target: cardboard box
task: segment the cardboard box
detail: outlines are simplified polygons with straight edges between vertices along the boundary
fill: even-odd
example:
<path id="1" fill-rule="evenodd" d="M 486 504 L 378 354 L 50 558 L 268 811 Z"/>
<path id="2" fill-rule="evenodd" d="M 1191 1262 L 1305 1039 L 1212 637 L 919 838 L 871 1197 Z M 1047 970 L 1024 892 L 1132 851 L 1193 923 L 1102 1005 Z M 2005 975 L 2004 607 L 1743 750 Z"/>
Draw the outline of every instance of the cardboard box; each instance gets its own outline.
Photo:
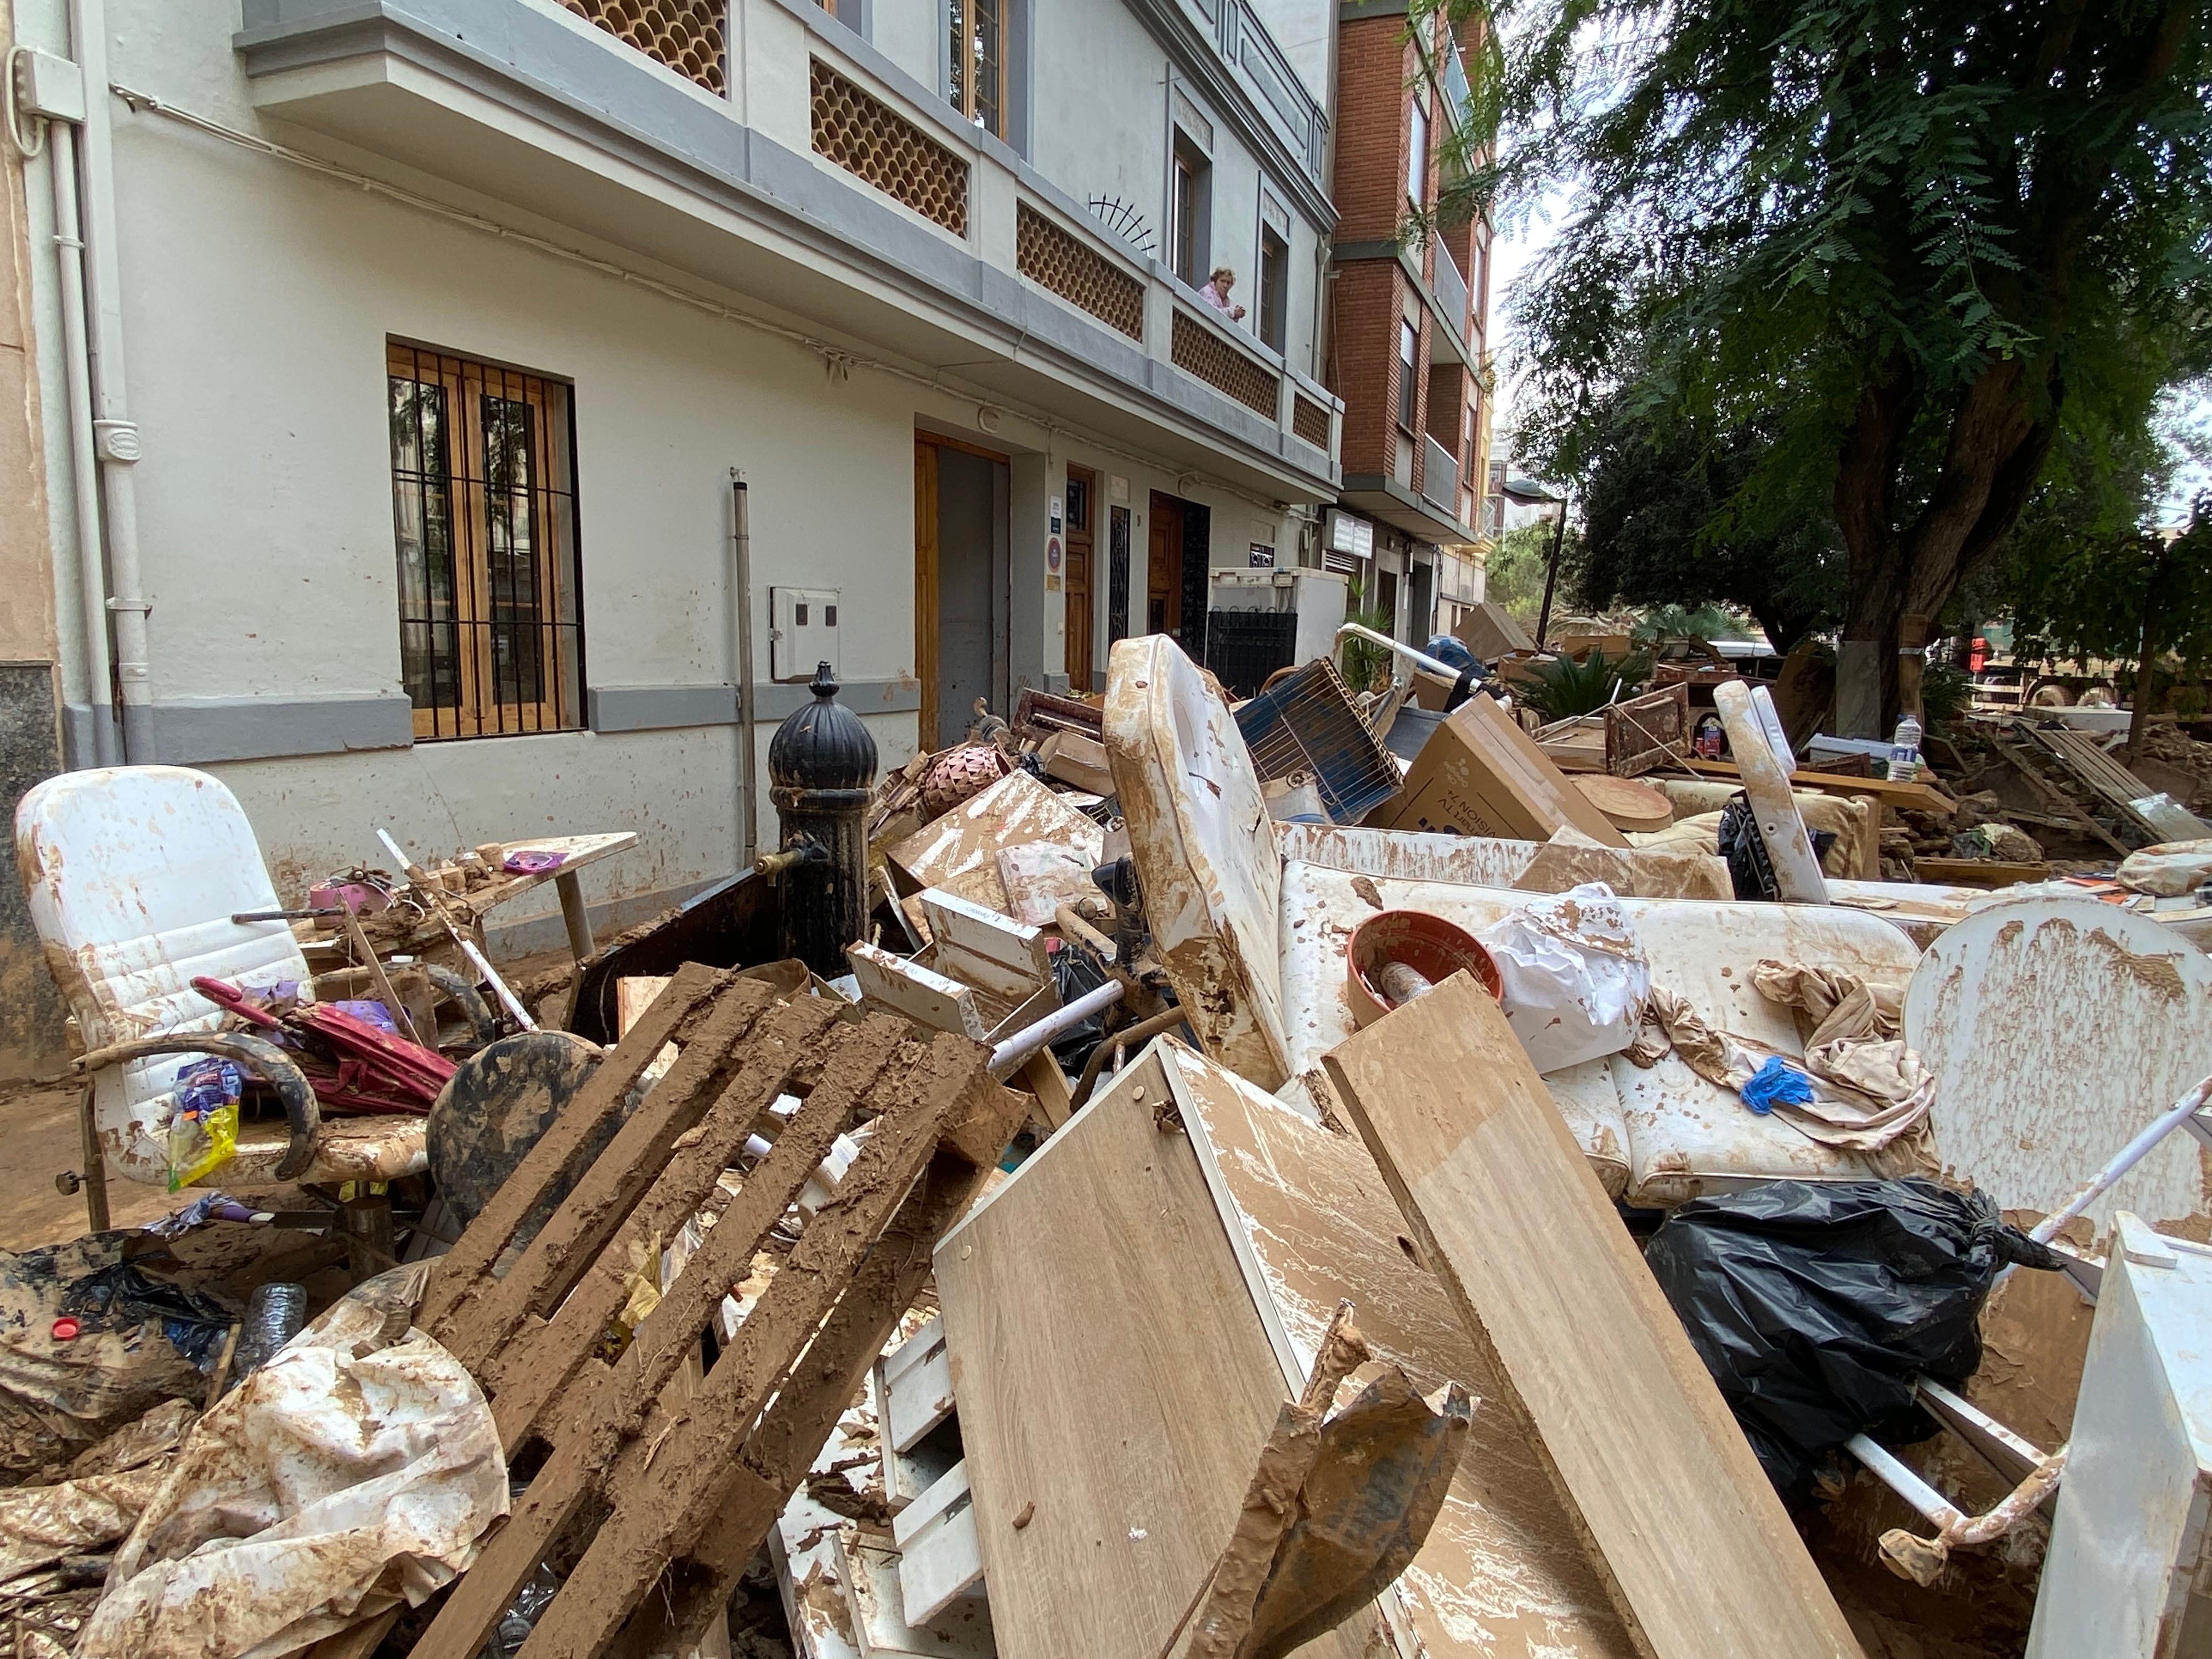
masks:
<path id="1" fill-rule="evenodd" d="M 1408 772 L 1404 790 L 1367 817 L 1370 827 L 1540 841 L 1569 824 L 1605 846 L 1626 847 L 1626 839 L 1566 778 L 1492 697 L 1478 695 L 1453 714 L 1431 736 Z"/>
<path id="2" fill-rule="evenodd" d="M 1522 628 L 1503 607 L 1492 601 L 1485 600 L 1463 611 L 1452 632 L 1486 665 L 1509 653 L 1533 652 L 1535 645 Z"/>

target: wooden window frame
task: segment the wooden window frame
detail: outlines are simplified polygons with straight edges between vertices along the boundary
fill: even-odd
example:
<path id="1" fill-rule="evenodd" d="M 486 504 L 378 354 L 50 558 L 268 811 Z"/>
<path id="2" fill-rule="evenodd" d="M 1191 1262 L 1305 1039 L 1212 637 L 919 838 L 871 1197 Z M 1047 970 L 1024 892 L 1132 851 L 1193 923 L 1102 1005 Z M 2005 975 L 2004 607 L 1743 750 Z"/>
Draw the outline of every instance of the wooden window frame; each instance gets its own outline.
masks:
<path id="1" fill-rule="evenodd" d="M 1210 277 L 1206 243 L 1208 228 L 1211 160 L 1177 129 L 1171 146 L 1169 205 L 1170 267 L 1177 278 L 1194 289 Z"/>
<path id="2" fill-rule="evenodd" d="M 387 343 L 386 376 L 404 682 L 413 702 L 413 733 L 417 743 L 584 730 L 583 645 L 572 388 L 556 379 L 395 339 Z M 505 596 L 494 562 L 495 490 L 489 472 L 486 420 L 493 400 L 527 409 L 527 481 L 507 495 L 526 513 L 532 572 L 526 590 L 509 574 Z M 422 453 L 420 468 L 402 467 L 401 386 L 435 387 L 441 395 L 436 454 Z M 421 514 L 421 617 L 410 614 L 410 493 Z M 443 513 L 449 592 L 441 606 L 436 556 L 428 531 L 434 503 Z M 408 667 L 408 635 L 414 628 L 427 630 L 427 680 Z M 505 697 L 501 678 L 534 667 L 531 695 Z M 527 634 L 533 654 L 501 666 L 501 653 L 514 653 L 520 630 Z M 417 408 L 416 441 L 427 441 Z"/>
<path id="3" fill-rule="evenodd" d="M 1258 334 L 1262 342 L 1278 353 L 1286 355 L 1288 306 L 1289 248 L 1287 240 L 1271 226 L 1263 223 L 1260 231 L 1257 279 L 1256 283 Z"/>
<path id="4" fill-rule="evenodd" d="M 950 60 L 948 98 L 964 118 L 1004 141 L 1007 138 L 1008 94 L 1011 81 L 1009 58 L 1012 13 L 1018 0 L 945 0 L 946 41 Z M 995 55 L 981 51 L 985 73 L 975 73 L 979 51 L 985 40 L 995 41 Z M 980 95 L 988 87 L 988 98 Z"/>

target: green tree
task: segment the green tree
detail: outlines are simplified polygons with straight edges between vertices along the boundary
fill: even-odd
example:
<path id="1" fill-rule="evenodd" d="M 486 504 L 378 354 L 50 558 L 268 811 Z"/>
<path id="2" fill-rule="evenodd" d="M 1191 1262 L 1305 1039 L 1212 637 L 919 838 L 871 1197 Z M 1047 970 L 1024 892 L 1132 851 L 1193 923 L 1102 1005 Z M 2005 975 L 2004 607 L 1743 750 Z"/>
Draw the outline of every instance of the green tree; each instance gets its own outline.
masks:
<path id="1" fill-rule="evenodd" d="M 1771 446 L 1761 428 L 1747 424 L 1710 438 L 1687 421 L 1654 416 L 1647 408 L 1617 404 L 1593 422 L 1583 487 L 1583 535 L 1574 571 L 1577 603 L 1602 611 L 1616 605 L 1692 606 L 1715 602 L 1740 605 L 1756 619 L 1776 650 L 1785 653 L 1816 629 L 1833 624 L 1840 611 L 1844 562 L 1831 520 L 1819 510 L 1773 515 L 1743 489 Z"/>
<path id="2" fill-rule="evenodd" d="M 1735 495 L 1744 503 L 1828 502 L 1846 556 L 1842 703 L 1863 722 L 1875 675 L 1891 708 L 1902 619 L 1937 616 L 1963 579 L 1997 550 L 2037 486 L 2060 434 L 2142 427 L 2163 385 L 2201 370 L 2212 340 L 2212 106 L 2205 10 L 2179 0 L 1417 0 L 1417 12 L 1444 10 L 1473 50 L 1471 119 L 1452 140 L 1439 220 L 1535 199 L 1565 184 L 1577 191 L 1576 215 L 1524 288 L 1517 318 L 1534 401 L 1532 461 L 1559 477 L 1580 474 L 1600 411 L 1614 404 L 1683 416 L 1711 431 L 1765 422 L 1771 443 Z"/>
<path id="3" fill-rule="evenodd" d="M 2130 757 L 2139 757 L 2149 715 L 2155 707 L 2157 668 L 2169 653 L 2186 665 L 2212 661 L 2212 493 L 2197 496 L 2190 524 L 2181 534 L 2128 526 L 2094 526 L 2072 535 L 2037 541 L 2023 548 L 2014 574 L 2014 620 L 2024 653 L 2132 660 L 2136 665 L 2129 743 Z"/>
<path id="4" fill-rule="evenodd" d="M 1499 605 L 1533 636 L 1537 623 L 1555 530 L 1553 520 L 1548 518 L 1505 528 L 1486 560 L 1486 597 Z M 1570 526 L 1562 556 L 1562 563 L 1571 563 L 1578 544 L 1577 532 Z"/>

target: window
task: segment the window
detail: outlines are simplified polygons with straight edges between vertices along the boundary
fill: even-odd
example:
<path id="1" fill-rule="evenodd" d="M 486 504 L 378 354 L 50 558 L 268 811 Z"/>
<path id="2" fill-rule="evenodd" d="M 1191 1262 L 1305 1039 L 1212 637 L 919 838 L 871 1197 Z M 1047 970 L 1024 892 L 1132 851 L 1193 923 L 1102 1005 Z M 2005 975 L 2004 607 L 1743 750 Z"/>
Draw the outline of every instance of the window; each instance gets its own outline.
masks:
<path id="1" fill-rule="evenodd" d="M 1407 188 L 1408 199 L 1416 210 L 1425 207 L 1428 165 L 1429 125 L 1424 94 L 1418 91 L 1410 106 L 1410 123 Z"/>
<path id="2" fill-rule="evenodd" d="M 580 728 L 580 644 L 570 389 L 556 380 L 395 343 L 387 349 L 387 377 L 403 672 L 418 741 Z"/>
<path id="3" fill-rule="evenodd" d="M 1259 335 L 1265 343 L 1279 353 L 1285 351 L 1287 310 L 1288 249 L 1283 239 L 1272 228 L 1263 225 L 1261 230 L 1258 278 Z"/>
<path id="4" fill-rule="evenodd" d="M 1414 325 L 1401 319 L 1399 349 L 1401 368 L 1397 416 L 1399 424 L 1410 433 L 1414 428 L 1417 408 L 1418 386 L 1419 333 Z"/>
<path id="5" fill-rule="evenodd" d="M 949 31 L 950 101 L 977 126 L 1001 138 L 1006 137 L 1007 70 L 1006 16 L 1012 0 L 947 0 Z"/>
<path id="6" fill-rule="evenodd" d="M 1176 276 L 1187 284 L 1195 288 L 1207 274 L 1206 243 L 1209 214 L 1210 163 L 1204 154 L 1179 131 L 1176 134 L 1173 151 L 1170 225 L 1170 264 Z"/>

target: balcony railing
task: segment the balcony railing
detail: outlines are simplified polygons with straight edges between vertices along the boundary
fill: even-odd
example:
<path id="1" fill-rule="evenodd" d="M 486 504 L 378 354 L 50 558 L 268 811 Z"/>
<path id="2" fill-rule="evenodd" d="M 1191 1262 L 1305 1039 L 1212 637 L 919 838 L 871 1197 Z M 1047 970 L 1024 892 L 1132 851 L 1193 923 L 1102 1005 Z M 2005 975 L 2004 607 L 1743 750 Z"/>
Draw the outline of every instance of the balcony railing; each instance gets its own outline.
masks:
<path id="1" fill-rule="evenodd" d="M 1447 512 L 1456 520 L 1458 511 L 1458 468 L 1453 454 L 1432 437 L 1425 437 L 1421 494 L 1426 501 Z"/>
<path id="2" fill-rule="evenodd" d="M 1435 260 L 1433 288 L 1439 306 L 1449 321 L 1455 337 L 1463 341 L 1468 323 L 1469 299 L 1468 285 L 1448 247 L 1439 240 L 1434 243 Z"/>

